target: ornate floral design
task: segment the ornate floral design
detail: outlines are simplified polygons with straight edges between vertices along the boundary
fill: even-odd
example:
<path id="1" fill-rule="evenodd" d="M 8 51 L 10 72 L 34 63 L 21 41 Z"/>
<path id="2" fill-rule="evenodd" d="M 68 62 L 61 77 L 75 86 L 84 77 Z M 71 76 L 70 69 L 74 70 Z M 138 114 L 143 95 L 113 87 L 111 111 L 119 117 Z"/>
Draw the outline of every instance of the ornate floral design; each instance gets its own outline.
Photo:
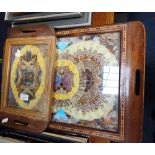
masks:
<path id="1" fill-rule="evenodd" d="M 62 108 L 68 117 L 68 122 L 64 122 L 88 127 L 93 128 L 103 129 L 113 131 L 117 131 L 118 127 L 118 94 L 115 95 L 111 94 L 103 94 L 102 92 L 104 88 L 104 81 L 103 77 L 104 73 L 104 66 L 119 66 L 120 38 L 120 33 L 107 33 L 109 34 L 95 35 L 90 35 L 79 37 L 71 37 L 59 38 L 57 42 L 68 42 L 68 44 L 62 53 L 61 48 L 57 49 L 56 73 L 55 86 L 55 90 L 53 107 L 53 119 L 58 110 Z M 72 95 L 68 95 L 72 88 L 76 87 L 77 88 Z M 74 73 L 78 73 L 78 80 L 74 81 L 72 80 L 76 74 Z M 68 69 L 72 64 L 76 69 L 74 70 Z M 69 62 L 67 67 L 63 64 L 64 61 Z M 63 122 L 62 120 L 58 120 L 52 119 L 55 121 Z M 60 97 L 67 94 L 68 97 Z M 65 76 L 65 82 L 62 81 Z M 60 91 L 61 88 L 64 91 Z M 63 84 L 66 82 L 66 85 Z M 58 93 L 61 92 L 62 94 Z M 78 85 L 78 87 L 75 86 Z"/>
<path id="2" fill-rule="evenodd" d="M 79 73 L 75 64 L 74 65 L 71 61 L 63 59 L 59 59 L 61 60 L 57 60 L 56 63 L 55 85 L 54 90 L 55 90 L 54 97 L 55 99 L 60 100 L 64 100 L 69 99 L 73 97 L 77 91 L 79 87 Z"/>
<path id="3" fill-rule="evenodd" d="M 37 60 L 37 55 L 33 55 L 31 51 L 26 51 L 26 52 L 22 57 L 21 55 L 20 60 L 17 66 L 16 73 L 16 75 L 15 84 L 18 91 L 18 95 L 19 97 L 21 93 L 26 94 L 29 96 L 29 100 L 25 103 L 29 103 L 32 100 L 36 98 L 35 94 L 40 85 L 40 79 L 41 71 L 40 66 Z"/>
<path id="4" fill-rule="evenodd" d="M 74 75 L 75 74 L 71 71 L 70 71 L 68 66 L 63 66 L 65 67 L 56 67 L 56 74 L 55 87 L 55 91 L 57 91 L 61 89 L 62 89 L 67 92 L 67 93 L 71 91 L 71 90 L 74 85 L 73 79 Z"/>
<path id="5" fill-rule="evenodd" d="M 22 108 L 27 109 L 31 109 L 36 105 L 40 98 L 44 90 L 44 84 L 46 72 L 45 61 L 40 51 L 40 49 L 35 46 L 29 45 L 27 45 L 20 49 L 20 50 L 19 54 L 15 56 L 12 66 L 11 73 L 10 81 L 11 85 L 12 92 L 16 101 L 17 104 Z M 22 94 L 23 94 L 27 96 L 27 100 L 23 100 L 20 96 Z"/>

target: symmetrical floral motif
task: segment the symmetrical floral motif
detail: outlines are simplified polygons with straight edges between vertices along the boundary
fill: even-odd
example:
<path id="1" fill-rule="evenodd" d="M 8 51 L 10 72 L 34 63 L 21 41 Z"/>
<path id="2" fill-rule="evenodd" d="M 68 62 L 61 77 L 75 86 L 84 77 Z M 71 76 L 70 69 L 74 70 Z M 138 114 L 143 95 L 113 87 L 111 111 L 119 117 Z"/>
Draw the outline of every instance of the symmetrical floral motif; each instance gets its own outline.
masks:
<path id="1" fill-rule="evenodd" d="M 53 120 L 61 122 L 74 124 L 87 127 L 94 128 L 102 129 L 116 132 L 118 129 L 118 94 L 103 93 L 106 86 L 106 80 L 110 80 L 108 78 L 106 79 L 103 78 L 109 73 L 103 69 L 108 66 L 117 67 L 119 66 L 120 40 L 120 33 L 105 33 L 107 34 L 91 35 L 84 36 L 78 37 L 71 37 L 59 38 L 58 41 L 57 57 L 56 66 L 55 90 L 53 108 Z M 60 109 L 63 110 L 68 119 L 64 122 L 64 119 L 60 117 L 56 117 Z M 76 89 L 72 95 L 69 94 L 75 86 Z M 65 41 L 65 49 L 60 47 Z M 76 75 L 78 74 L 78 80 L 73 80 Z M 75 70 L 70 69 L 71 66 L 74 66 Z M 65 65 L 65 61 L 70 62 Z M 62 97 L 63 95 L 67 95 L 67 97 Z M 117 84 L 119 81 L 116 81 Z"/>
<path id="2" fill-rule="evenodd" d="M 26 94 L 29 96 L 29 100 L 24 102 L 29 103 L 31 100 L 36 98 L 35 94 L 40 85 L 40 79 L 41 71 L 40 66 L 37 60 L 37 55 L 33 55 L 31 51 L 27 51 L 24 55 L 20 57 L 20 60 L 17 66 L 16 73 L 16 75 L 15 84 L 18 91 L 18 93 L 19 97 L 21 93 Z"/>
<path id="3" fill-rule="evenodd" d="M 55 89 L 54 97 L 55 99 L 60 100 L 66 100 L 72 98 L 75 94 L 79 88 L 79 73 L 77 68 L 76 65 L 71 62 L 73 61 L 62 59 L 58 60 L 56 62 L 55 84 L 54 91 Z"/>
<path id="4" fill-rule="evenodd" d="M 13 57 L 12 64 L 11 75 L 10 79 L 11 89 L 9 92 L 9 99 L 11 99 L 14 104 L 9 106 L 13 106 L 17 107 L 17 103 L 20 108 L 27 109 L 31 109 L 36 106 L 39 100 L 40 99 L 45 87 L 45 80 L 46 72 L 45 61 L 43 56 L 39 48 L 35 46 L 30 45 L 26 45 L 24 46 L 20 46 L 14 47 L 13 45 L 12 52 L 12 59 Z M 13 99 L 15 99 L 15 102 L 13 102 Z"/>

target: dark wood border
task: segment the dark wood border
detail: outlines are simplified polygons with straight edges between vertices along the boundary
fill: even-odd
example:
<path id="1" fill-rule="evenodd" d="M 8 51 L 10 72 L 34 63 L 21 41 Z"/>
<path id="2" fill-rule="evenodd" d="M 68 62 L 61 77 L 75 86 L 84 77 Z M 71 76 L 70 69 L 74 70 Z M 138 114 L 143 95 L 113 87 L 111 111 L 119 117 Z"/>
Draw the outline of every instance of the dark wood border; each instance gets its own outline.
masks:
<path id="1" fill-rule="evenodd" d="M 50 129 L 54 129 L 80 134 L 85 134 L 91 136 L 96 136 L 101 137 L 115 141 L 135 142 L 139 142 L 142 136 L 143 116 L 144 91 L 144 87 L 145 55 L 145 30 L 143 24 L 139 22 L 131 22 L 129 23 L 112 25 L 100 27 L 83 28 L 73 29 L 61 31 L 57 31 L 56 35 L 57 37 L 76 36 L 91 34 L 104 33 L 120 31 L 121 33 L 121 50 L 120 83 L 120 105 L 119 118 L 120 122 L 119 127 L 119 133 L 112 133 L 98 130 L 90 129 L 76 125 L 70 125 L 62 123 L 51 122 L 49 128 Z M 134 95 L 134 91 L 135 73 L 136 69 L 139 69 L 141 78 L 140 81 L 140 92 L 138 96 Z"/>

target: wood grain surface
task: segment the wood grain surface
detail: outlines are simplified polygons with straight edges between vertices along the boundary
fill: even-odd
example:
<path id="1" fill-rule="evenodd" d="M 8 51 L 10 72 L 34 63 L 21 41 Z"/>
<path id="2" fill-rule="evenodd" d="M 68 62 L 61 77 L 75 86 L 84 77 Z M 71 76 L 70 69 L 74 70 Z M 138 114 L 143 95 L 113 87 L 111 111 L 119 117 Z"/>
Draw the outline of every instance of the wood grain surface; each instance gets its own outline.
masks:
<path id="1" fill-rule="evenodd" d="M 1 102 L 0 117 L 1 123 L 6 126 L 26 131 L 39 132 L 44 131 L 49 123 L 50 117 L 50 105 L 52 101 L 51 98 L 51 84 L 52 86 L 54 76 L 53 75 L 53 66 L 55 55 L 55 35 L 54 30 L 45 25 L 39 25 L 35 26 L 28 26 L 12 28 L 8 31 L 8 35 L 5 46 L 4 58 L 3 67 L 2 88 Z M 46 65 L 46 75 L 44 83 L 45 83 L 45 88 L 41 97 L 43 110 L 39 111 L 28 110 L 20 108 L 16 108 L 9 106 L 8 105 L 8 91 L 10 87 L 10 76 L 11 68 L 10 64 L 11 52 L 11 47 L 14 45 L 43 45 L 41 44 L 46 45 L 48 46 Z M 6 123 L 2 123 L 3 118 L 4 119 L 7 118 L 8 120 Z M 29 32 L 31 28 L 35 32 Z M 26 31 L 26 36 L 25 34 Z"/>
<path id="2" fill-rule="evenodd" d="M 144 95 L 144 87 L 145 65 L 145 28 L 141 22 L 130 22 L 128 23 L 111 25 L 100 27 L 84 28 L 80 28 L 63 31 L 57 31 L 57 37 L 72 36 L 79 36 L 87 34 L 95 34 L 113 32 L 121 32 L 121 50 L 120 73 L 120 94 L 119 99 L 120 103 L 119 116 L 119 129 L 118 133 L 111 133 L 104 131 L 87 128 L 74 125 L 70 125 L 62 123 L 51 122 L 49 128 L 54 129 L 77 133 L 86 134 L 90 136 L 95 136 L 105 138 L 113 141 L 130 142 L 140 142 L 141 140 L 143 129 L 143 117 Z M 139 73 L 139 75 L 136 74 L 137 70 Z M 137 90 L 138 94 L 134 91 Z"/>

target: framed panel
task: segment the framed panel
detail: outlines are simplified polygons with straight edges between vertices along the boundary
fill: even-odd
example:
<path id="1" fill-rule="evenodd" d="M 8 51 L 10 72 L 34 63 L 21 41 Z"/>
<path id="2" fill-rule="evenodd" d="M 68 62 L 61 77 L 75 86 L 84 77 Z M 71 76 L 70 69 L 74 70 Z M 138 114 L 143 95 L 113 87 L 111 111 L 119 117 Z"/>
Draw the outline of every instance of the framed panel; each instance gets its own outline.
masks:
<path id="1" fill-rule="evenodd" d="M 5 20 L 11 20 L 16 23 L 24 22 L 28 21 L 31 22 L 43 20 L 51 20 L 55 19 L 59 20 L 57 19 L 73 18 L 81 17 L 82 15 L 82 13 L 78 12 L 7 12 L 5 18 Z"/>
<path id="2" fill-rule="evenodd" d="M 52 113 L 52 121 L 50 125 L 50 128 L 64 131 L 90 135 L 91 136 L 97 136 L 116 141 L 121 141 L 134 142 L 140 141 L 142 131 L 143 109 L 144 70 L 145 54 L 145 34 L 143 25 L 139 22 L 132 22 L 129 23 L 114 25 L 100 27 L 75 29 L 64 31 L 59 31 L 56 33 L 57 37 L 57 51 L 55 67 L 55 82 L 53 98 Z"/>
<path id="3" fill-rule="evenodd" d="M 1 124 L 7 126 L 19 129 L 37 132 L 43 131 L 47 126 L 49 122 L 50 118 L 51 87 L 52 77 L 53 76 L 52 72 L 54 59 L 55 48 L 55 40 L 54 31 L 45 25 L 41 25 L 37 27 L 34 26 L 22 27 L 10 29 L 7 40 L 6 40 L 4 57 L 3 70 L 2 94 L 1 99 L 1 107 L 0 116 Z M 41 34 L 42 30 L 51 32 L 46 37 L 45 34 Z M 37 37 L 33 37 L 34 34 Z M 18 35 L 15 34 L 18 33 Z M 22 35 L 19 34 L 22 33 Z"/>
<path id="4" fill-rule="evenodd" d="M 84 26 L 90 26 L 91 24 L 91 13 L 89 12 L 36 12 L 32 13 L 30 12 L 20 13 L 16 13 L 6 12 L 5 19 L 7 21 L 11 21 L 13 26 L 24 25 L 37 24 L 39 23 L 46 24 L 52 27 L 57 28 L 66 28 Z"/>

